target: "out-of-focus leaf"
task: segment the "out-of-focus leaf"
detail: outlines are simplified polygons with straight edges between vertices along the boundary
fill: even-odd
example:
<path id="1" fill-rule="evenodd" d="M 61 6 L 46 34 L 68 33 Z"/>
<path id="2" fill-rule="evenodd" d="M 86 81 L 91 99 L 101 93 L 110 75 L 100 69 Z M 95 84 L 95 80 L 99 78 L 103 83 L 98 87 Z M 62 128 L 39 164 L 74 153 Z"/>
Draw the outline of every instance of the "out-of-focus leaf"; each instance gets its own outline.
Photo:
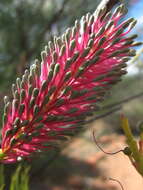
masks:
<path id="1" fill-rule="evenodd" d="M 19 165 L 12 177 L 10 186 L 10 190 L 29 190 L 29 177 L 28 172 L 29 174 L 30 167 L 25 166 L 24 168 L 20 165 Z"/>
<path id="2" fill-rule="evenodd" d="M 21 174 L 21 181 L 20 188 L 18 189 L 23 190 L 29 190 L 29 177 L 28 172 L 29 174 L 30 167 L 26 167 L 25 169 L 24 167 L 24 170 Z"/>
<path id="3" fill-rule="evenodd" d="M 4 188 L 5 184 L 4 184 L 0 186 L 0 190 L 4 190 Z"/>
<path id="4" fill-rule="evenodd" d="M 19 165 L 12 177 L 10 186 L 10 190 L 20 190 L 19 186 L 20 180 L 20 175 L 21 165 Z"/>
<path id="5" fill-rule="evenodd" d="M 3 190 L 4 188 L 4 166 L 2 165 L 0 165 L 0 190 Z"/>

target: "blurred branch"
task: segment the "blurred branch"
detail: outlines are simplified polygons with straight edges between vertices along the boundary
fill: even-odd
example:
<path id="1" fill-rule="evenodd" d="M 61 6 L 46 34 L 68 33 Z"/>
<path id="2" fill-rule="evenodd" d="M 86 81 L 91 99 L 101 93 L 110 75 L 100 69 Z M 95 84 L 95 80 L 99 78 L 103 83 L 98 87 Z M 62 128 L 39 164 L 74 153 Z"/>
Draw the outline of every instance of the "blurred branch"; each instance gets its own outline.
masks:
<path id="1" fill-rule="evenodd" d="M 83 122 L 83 124 L 88 124 L 98 119 L 104 118 L 105 117 L 111 114 L 120 110 L 121 108 L 121 106 L 117 107 L 116 107 L 112 109 L 111 110 L 97 116 L 93 117 L 93 118 Z"/>
<path id="2" fill-rule="evenodd" d="M 101 108 L 104 110 L 108 110 L 106 109 L 111 110 L 104 113 L 94 117 L 90 119 L 83 122 L 83 124 L 87 124 L 92 122 L 98 119 L 104 118 L 105 117 L 113 113 L 118 111 L 122 108 L 121 105 L 127 103 L 128 103 L 128 102 L 141 97 L 143 96 L 143 92 L 141 92 L 137 94 L 126 98 L 120 101 L 116 102 L 112 104 L 110 104 Z"/>
<path id="3" fill-rule="evenodd" d="M 109 109 L 116 106 L 119 106 L 125 103 L 129 103 L 128 102 L 141 97 L 143 96 L 143 92 L 141 92 L 135 95 L 131 96 L 130 96 L 124 99 L 109 105 L 103 107 L 103 109 Z"/>
<path id="4" fill-rule="evenodd" d="M 39 36 L 39 39 L 37 39 L 37 45 L 35 45 L 35 47 L 28 52 L 28 57 L 29 57 L 35 52 L 37 47 L 38 47 L 39 44 L 42 40 L 47 31 L 51 30 L 53 24 L 57 22 L 60 18 L 64 11 L 64 9 L 66 5 L 69 1 L 67 0 L 63 0 L 63 2 L 61 8 L 53 15 L 51 20 L 49 21 L 47 25 L 43 30 Z"/>

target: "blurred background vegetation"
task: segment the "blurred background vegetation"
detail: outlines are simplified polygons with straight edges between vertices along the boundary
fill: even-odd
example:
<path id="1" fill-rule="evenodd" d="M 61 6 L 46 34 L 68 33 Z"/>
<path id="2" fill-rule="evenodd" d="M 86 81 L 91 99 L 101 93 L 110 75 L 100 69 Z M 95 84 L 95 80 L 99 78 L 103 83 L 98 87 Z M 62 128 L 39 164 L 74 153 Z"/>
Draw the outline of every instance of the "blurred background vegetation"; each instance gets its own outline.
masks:
<path id="1" fill-rule="evenodd" d="M 0 3 L 0 100 L 1 98 L 0 107 L 2 112 L 3 101 L 2 100 L 5 95 L 10 95 L 11 84 L 14 83 L 16 78 L 21 76 L 24 70 L 32 64 L 35 58 L 39 58 L 41 51 L 50 39 L 51 40 L 53 35 L 59 36 L 65 29 L 73 24 L 75 20 L 80 18 L 84 14 L 88 12 L 93 12 L 100 1 L 101 0 L 25 0 L 1 0 Z M 137 50 L 139 52 L 135 59 L 129 63 L 130 73 L 124 77 L 122 82 L 113 88 L 111 93 L 102 105 L 104 109 L 95 114 L 96 119 L 100 118 L 108 127 L 108 128 L 101 127 L 97 134 L 99 135 L 104 134 L 109 135 L 115 132 L 121 133 L 120 128 L 119 116 L 121 112 L 125 113 L 130 120 L 135 133 L 139 132 L 136 127 L 138 123 L 142 118 L 143 114 L 143 108 L 142 104 L 143 96 L 143 87 L 142 82 L 143 76 L 142 51 L 139 47 Z M 52 150 L 37 156 L 32 161 L 28 161 L 28 164 L 31 165 L 30 176 L 30 190 L 51 189 L 53 183 L 61 185 L 63 179 L 69 175 L 76 173 L 77 166 L 64 155 L 58 157 L 60 150 Z M 12 172 L 17 167 L 17 163 L 12 165 L 5 165 L 5 171 L 6 181 L 5 188 L 8 189 Z M 130 9 L 142 0 L 131 0 L 129 1 L 125 1 L 128 7 L 130 14 Z M 80 167 L 86 167 L 86 163 L 81 161 L 78 173 L 81 175 L 80 171 Z M 136 33 L 140 33 L 139 40 L 142 34 L 139 24 Z M 87 138 L 84 132 L 83 134 L 79 134 L 79 138 Z M 88 168 L 84 175 L 88 172 L 91 173 L 91 167 Z M 98 172 L 94 172 L 90 175 L 96 176 Z M 71 142 L 64 144 L 64 146 L 69 146 Z M 74 148 L 81 149 L 78 145 Z M 98 124 L 94 127 L 99 129 Z M 65 172 L 68 168 L 70 173 Z M 69 190 L 73 188 L 67 186 Z M 104 115 L 108 115 L 108 117 L 103 117 Z M 50 186 L 44 186 L 45 183 Z M 88 137 L 91 142 L 93 140 Z M 130 15 L 134 17 L 136 15 Z M 87 126 L 91 126 L 88 123 Z M 94 188 L 95 190 L 99 188 Z"/>

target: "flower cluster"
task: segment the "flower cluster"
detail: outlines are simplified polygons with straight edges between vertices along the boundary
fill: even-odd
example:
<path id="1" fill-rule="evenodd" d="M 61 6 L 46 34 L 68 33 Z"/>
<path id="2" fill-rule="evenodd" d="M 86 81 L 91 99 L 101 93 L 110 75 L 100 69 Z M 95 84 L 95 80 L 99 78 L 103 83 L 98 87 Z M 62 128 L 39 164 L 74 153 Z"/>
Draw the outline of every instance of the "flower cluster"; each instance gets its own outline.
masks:
<path id="1" fill-rule="evenodd" d="M 13 100 L 9 101 L 8 97 L 4 98 L 5 105 L 3 119 L 2 139 L 0 161 L 4 163 L 16 162 L 19 157 L 28 157 L 34 152 L 54 146 L 54 143 L 75 131 L 84 123 L 85 118 L 98 108 L 97 102 L 104 100 L 103 99 L 106 93 L 111 87 L 114 84 L 121 80 L 121 76 L 126 74 L 126 62 L 130 59 L 129 57 L 135 55 L 135 50 L 129 48 L 141 44 L 133 42 L 136 35 L 125 37 L 136 24 L 136 20 L 131 18 L 121 23 L 119 21 L 126 11 L 124 5 L 120 5 L 114 12 L 106 12 L 106 6 L 96 11 L 92 14 L 89 13 L 82 17 L 80 21 L 76 21 L 74 26 L 66 30 L 66 32 L 60 37 L 54 37 L 52 42 L 50 41 L 41 54 L 41 62 L 36 60 L 34 64 L 30 67 L 30 71 L 26 70 L 21 79 L 17 77 L 16 84 L 12 85 Z"/>

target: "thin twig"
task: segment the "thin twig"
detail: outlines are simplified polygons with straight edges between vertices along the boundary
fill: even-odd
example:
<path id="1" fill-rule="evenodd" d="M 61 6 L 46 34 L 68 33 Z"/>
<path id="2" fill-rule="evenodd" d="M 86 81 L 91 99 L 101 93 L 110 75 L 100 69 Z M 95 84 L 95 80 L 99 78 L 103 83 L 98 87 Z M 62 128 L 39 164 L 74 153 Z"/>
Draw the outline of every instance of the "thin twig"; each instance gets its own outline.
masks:
<path id="1" fill-rule="evenodd" d="M 113 178 L 109 178 L 109 180 L 111 180 L 117 182 L 120 186 L 122 190 L 124 190 L 124 188 L 122 184 L 119 180 Z"/>
<path id="2" fill-rule="evenodd" d="M 103 153 L 110 155 L 114 155 L 118 153 L 123 152 L 123 150 L 122 149 L 115 152 L 110 153 L 112 152 L 107 152 L 100 146 L 95 137 L 95 134 L 93 130 L 93 138 L 96 145 Z"/>

